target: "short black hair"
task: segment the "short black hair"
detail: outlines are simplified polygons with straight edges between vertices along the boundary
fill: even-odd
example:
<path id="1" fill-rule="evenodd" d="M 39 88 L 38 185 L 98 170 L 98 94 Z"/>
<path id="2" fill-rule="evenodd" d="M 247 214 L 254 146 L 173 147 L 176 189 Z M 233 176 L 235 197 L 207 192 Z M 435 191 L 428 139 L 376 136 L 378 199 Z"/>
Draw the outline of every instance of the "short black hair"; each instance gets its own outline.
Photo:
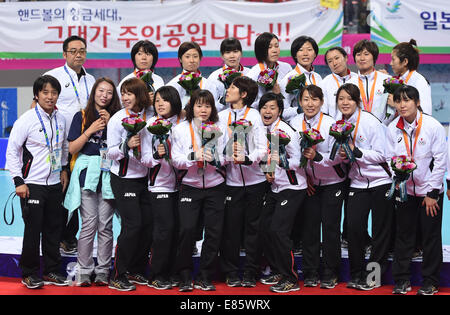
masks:
<path id="1" fill-rule="evenodd" d="M 266 61 L 268 56 L 268 49 L 270 45 L 271 40 L 275 37 L 278 41 L 278 37 L 275 34 L 267 32 L 264 32 L 257 37 L 254 44 L 254 51 L 257 61 L 261 63 Z"/>
<path id="2" fill-rule="evenodd" d="M 416 41 L 412 39 L 408 42 L 403 42 L 396 45 L 392 50 L 393 53 L 399 58 L 400 62 L 403 62 L 403 60 L 408 59 L 407 69 L 412 70 L 417 70 L 419 66 L 419 63 L 420 59 Z"/>
<path id="3" fill-rule="evenodd" d="M 410 85 L 402 85 L 396 89 L 393 95 L 393 101 L 395 102 L 399 102 L 402 100 L 408 100 L 410 99 L 414 101 L 416 105 L 419 104 L 420 98 L 419 91 L 414 87 Z"/>
<path id="4" fill-rule="evenodd" d="M 361 52 L 365 49 L 373 56 L 374 64 L 376 63 L 379 54 L 379 50 L 378 46 L 375 42 L 364 39 L 359 41 L 358 41 L 353 48 L 353 57 L 355 61 L 356 59 L 356 54 L 360 53 Z"/>
<path id="5" fill-rule="evenodd" d="M 265 104 L 270 101 L 276 101 L 277 105 L 279 109 L 280 116 L 281 118 L 283 113 L 284 107 L 283 97 L 281 94 L 277 94 L 272 92 L 267 92 L 269 93 L 264 94 L 261 98 L 258 105 L 258 110 L 261 111 L 262 107 L 264 107 Z"/>
<path id="6" fill-rule="evenodd" d="M 34 81 L 33 86 L 33 96 L 36 97 L 39 93 L 39 92 L 43 90 L 46 84 L 50 84 L 53 88 L 57 90 L 58 94 L 58 96 L 61 92 L 61 86 L 58 80 L 54 77 L 50 75 L 44 75 L 39 77 Z"/>
<path id="7" fill-rule="evenodd" d="M 258 94 L 258 86 L 256 82 L 252 79 L 248 77 L 244 76 L 240 76 L 240 77 L 235 78 L 232 83 L 232 84 L 238 88 L 240 93 L 246 92 L 247 96 L 243 99 L 243 103 L 248 106 L 250 106 L 255 100 Z"/>
<path id="8" fill-rule="evenodd" d="M 198 43 L 194 42 L 184 42 L 179 46 L 178 51 L 178 58 L 180 62 L 181 67 L 182 66 L 181 59 L 182 57 L 188 50 L 193 49 L 197 50 L 198 54 L 199 52 L 200 60 L 201 60 L 203 56 L 202 50 Z"/>
<path id="9" fill-rule="evenodd" d="M 87 47 L 87 43 L 85 39 L 81 37 L 76 35 L 72 35 L 64 40 L 63 45 L 63 51 L 66 52 L 67 52 L 67 49 L 70 42 L 75 41 L 80 41 L 84 43 L 86 49 Z"/>
<path id="10" fill-rule="evenodd" d="M 298 62 L 296 57 L 297 53 L 306 42 L 309 42 L 312 46 L 315 52 L 316 58 L 320 50 L 319 49 L 318 45 L 316 42 L 312 37 L 306 36 L 301 36 L 297 38 L 296 38 L 291 45 L 291 55 L 295 63 L 299 63 Z"/>
<path id="11" fill-rule="evenodd" d="M 179 116 L 181 112 L 182 108 L 182 105 L 179 93 L 178 92 L 174 87 L 170 86 L 162 86 L 155 92 L 154 96 L 153 105 L 154 103 L 155 105 L 156 95 L 159 94 L 161 98 L 165 101 L 169 102 L 171 106 L 171 110 L 170 115 L 172 116 L 176 115 Z M 155 115 L 157 115 L 156 111 L 156 107 L 155 110 Z"/>
<path id="12" fill-rule="evenodd" d="M 310 96 L 312 97 L 316 97 L 320 99 L 322 102 L 324 99 L 324 95 L 322 90 L 319 86 L 312 84 L 307 86 L 302 89 L 299 95 L 300 101 L 305 91 L 307 91 Z"/>
<path id="13" fill-rule="evenodd" d="M 152 65 L 150 69 L 153 71 L 158 60 L 158 51 L 156 46 L 151 42 L 147 40 L 141 40 L 134 44 L 131 50 L 131 59 L 135 68 L 136 68 L 135 56 L 139 51 L 141 47 L 142 47 L 145 53 L 149 53 L 153 56 L 153 60 Z"/>
<path id="14" fill-rule="evenodd" d="M 238 50 L 238 51 L 242 52 L 242 47 L 240 42 L 237 38 L 231 37 L 225 39 L 221 42 L 220 49 L 221 55 L 222 55 L 227 52 Z"/>
<path id="15" fill-rule="evenodd" d="M 357 107 L 361 107 L 361 96 L 359 88 L 355 84 L 349 83 L 345 83 L 339 87 L 336 93 L 336 104 L 337 104 L 340 92 L 343 90 L 349 94 L 352 100 L 356 102 L 357 106 Z"/>
<path id="16" fill-rule="evenodd" d="M 326 52 L 324 56 L 325 62 L 328 66 L 327 55 L 328 53 L 335 50 L 339 51 L 344 57 L 344 58 L 348 56 L 347 52 L 341 47 L 339 46 L 334 46 L 336 47 L 329 48 Z"/>
<path id="17" fill-rule="evenodd" d="M 186 115 L 186 120 L 190 122 L 194 119 L 194 109 L 193 111 L 194 105 L 198 102 L 202 102 L 210 105 L 212 109 L 209 119 L 209 121 L 215 122 L 219 121 L 217 109 L 215 105 L 215 101 L 214 97 L 210 91 L 202 89 L 196 89 L 192 94 L 188 103 L 185 107 Z"/>

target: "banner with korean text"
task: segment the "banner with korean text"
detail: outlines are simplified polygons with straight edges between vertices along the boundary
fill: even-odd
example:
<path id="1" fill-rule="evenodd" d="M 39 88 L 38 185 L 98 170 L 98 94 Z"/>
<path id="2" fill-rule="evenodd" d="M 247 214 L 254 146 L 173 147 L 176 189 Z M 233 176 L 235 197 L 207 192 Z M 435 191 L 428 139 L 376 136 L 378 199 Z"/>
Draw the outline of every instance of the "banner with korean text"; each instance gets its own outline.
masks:
<path id="1" fill-rule="evenodd" d="M 412 38 L 416 40 L 421 54 L 450 54 L 450 9 L 448 0 L 371 0 L 371 15 L 368 21 L 371 26 L 371 39 L 375 41 L 379 46 L 381 53 L 391 53 L 393 47 L 400 42 L 407 42 Z"/>
<path id="2" fill-rule="evenodd" d="M 0 3 L 0 19 L 2 23 L 0 30 L 0 69 L 14 68 L 13 64 L 19 67 L 16 60 L 21 60 L 23 64 L 33 67 L 33 61 L 62 59 L 62 43 L 69 35 L 79 35 L 87 39 L 88 60 L 108 61 L 108 67 L 121 66 L 120 60 L 126 61 L 126 67 L 131 63 L 129 54 L 132 46 L 139 40 L 148 39 L 158 46 L 160 60 L 172 60 L 176 65 L 177 49 L 183 41 L 196 41 L 201 46 L 206 58 L 220 58 L 219 48 L 222 39 L 233 36 L 240 39 L 243 47 L 244 57 L 254 57 L 253 47 L 256 37 L 263 32 L 272 32 L 280 38 L 281 55 L 287 59 L 290 55 L 290 45 L 297 36 L 306 35 L 313 37 L 319 43 L 321 55 L 331 46 L 341 45 L 343 25 L 342 5 L 337 9 L 320 6 L 320 0 L 301 0 L 279 3 L 264 3 L 206 0 L 180 0 L 167 2 L 153 1 L 94 1 L 72 2 L 54 1 L 32 2 L 12 2 Z"/>

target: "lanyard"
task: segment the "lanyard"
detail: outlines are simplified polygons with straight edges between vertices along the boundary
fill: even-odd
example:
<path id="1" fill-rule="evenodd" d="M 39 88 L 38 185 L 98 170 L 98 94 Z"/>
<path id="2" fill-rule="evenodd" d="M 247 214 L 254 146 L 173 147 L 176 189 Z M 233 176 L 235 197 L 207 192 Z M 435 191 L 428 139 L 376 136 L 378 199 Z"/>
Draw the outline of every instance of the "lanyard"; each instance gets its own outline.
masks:
<path id="1" fill-rule="evenodd" d="M 405 130 L 402 130 L 405 143 L 406 150 L 408 155 L 410 158 L 414 157 L 414 153 L 418 139 L 422 125 L 422 121 L 423 115 L 421 111 L 419 120 L 417 124 L 418 125 L 415 136 L 414 144 L 411 152 L 407 134 Z"/>
<path id="2" fill-rule="evenodd" d="M 241 76 L 243 76 L 243 72 L 244 68 L 240 63 L 239 65 L 239 69 L 236 71 L 241 72 Z M 233 68 L 226 66 L 228 65 L 224 65 L 222 68 L 222 72 L 228 69 L 232 69 Z"/>
<path id="3" fill-rule="evenodd" d="M 79 94 L 74 81 L 67 68 L 65 64 L 64 67 L 65 72 L 68 74 L 68 75 L 71 81 L 75 93 L 79 103 L 81 106 L 81 102 Z M 86 96 L 87 94 L 86 100 L 89 100 L 89 92 L 86 79 L 86 75 L 84 76 L 84 80 L 86 91 Z"/>
<path id="4" fill-rule="evenodd" d="M 193 151 L 196 152 L 197 150 L 197 145 L 196 143 L 194 131 L 192 125 L 192 121 L 189 125 L 190 129 L 191 139 L 193 147 Z"/>
<path id="5" fill-rule="evenodd" d="M 323 117 L 323 113 L 321 112 L 320 114 L 320 118 L 317 126 L 317 130 L 320 131 L 320 129 Z M 306 116 L 304 116 L 304 118 L 302 122 L 302 126 L 303 132 L 306 131 L 306 124 L 305 120 Z"/>
<path id="6" fill-rule="evenodd" d="M 38 109 L 38 106 L 35 106 L 35 111 L 40 122 L 44 133 L 45 141 L 46 139 L 46 144 L 50 152 L 52 152 L 50 141 L 49 141 L 47 132 L 46 131 L 44 123 Z M 56 133 L 56 146 L 58 149 L 59 139 L 59 130 L 56 116 L 55 114 Z"/>
<path id="7" fill-rule="evenodd" d="M 297 73 L 301 75 L 302 73 L 300 69 L 298 64 L 297 64 L 295 69 Z M 315 78 L 314 73 L 312 73 L 312 77 L 313 85 L 316 85 L 316 81 Z M 309 85 L 308 84 L 307 80 L 306 82 L 305 80 L 305 86 Z"/>
<path id="8" fill-rule="evenodd" d="M 404 81 L 404 84 L 407 84 L 412 75 L 414 71 L 413 69 L 411 72 L 410 70 L 410 72 Z"/>
<path id="9" fill-rule="evenodd" d="M 359 109 L 358 118 L 357 116 L 357 121 L 354 132 L 353 140 L 353 144 L 354 146 L 356 142 L 356 138 L 360 122 L 361 113 L 361 109 Z"/>
<path id="10" fill-rule="evenodd" d="M 231 122 L 231 110 L 228 117 L 228 124 L 227 122 L 228 129 L 228 133 L 230 138 L 232 132 L 229 126 L 230 126 Z M 247 115 L 250 110 L 250 106 L 249 108 L 248 106 L 244 114 L 243 119 L 246 119 Z"/>
<path id="11" fill-rule="evenodd" d="M 370 96 L 369 100 L 367 100 L 366 95 L 362 81 L 360 77 L 358 78 L 358 82 L 361 95 L 364 107 L 365 110 L 371 113 L 372 109 L 374 98 L 375 87 L 377 79 L 377 73 L 375 70 L 375 73 L 373 83 L 370 94 Z"/>

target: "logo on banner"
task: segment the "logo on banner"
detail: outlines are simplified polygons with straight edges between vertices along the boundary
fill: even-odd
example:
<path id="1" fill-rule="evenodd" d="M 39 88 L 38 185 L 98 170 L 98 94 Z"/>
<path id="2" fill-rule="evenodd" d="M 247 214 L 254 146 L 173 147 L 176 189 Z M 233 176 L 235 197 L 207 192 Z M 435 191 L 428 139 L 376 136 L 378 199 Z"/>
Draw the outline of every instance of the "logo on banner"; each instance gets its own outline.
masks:
<path id="1" fill-rule="evenodd" d="M 391 13 L 397 13 L 400 8 L 401 4 L 400 0 L 391 1 L 387 2 L 386 7 L 387 10 Z"/>

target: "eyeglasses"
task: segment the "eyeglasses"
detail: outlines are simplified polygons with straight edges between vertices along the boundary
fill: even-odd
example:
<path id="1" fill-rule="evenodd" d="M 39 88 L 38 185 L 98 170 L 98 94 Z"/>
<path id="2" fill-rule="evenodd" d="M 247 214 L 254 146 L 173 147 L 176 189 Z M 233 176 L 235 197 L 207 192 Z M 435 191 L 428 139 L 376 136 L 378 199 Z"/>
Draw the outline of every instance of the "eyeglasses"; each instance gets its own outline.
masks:
<path id="1" fill-rule="evenodd" d="M 65 52 L 72 54 L 70 55 L 75 55 L 79 54 L 82 55 L 86 55 L 87 52 L 86 49 L 78 49 L 80 50 L 74 49 L 70 49 L 72 50 L 68 50 Z"/>

